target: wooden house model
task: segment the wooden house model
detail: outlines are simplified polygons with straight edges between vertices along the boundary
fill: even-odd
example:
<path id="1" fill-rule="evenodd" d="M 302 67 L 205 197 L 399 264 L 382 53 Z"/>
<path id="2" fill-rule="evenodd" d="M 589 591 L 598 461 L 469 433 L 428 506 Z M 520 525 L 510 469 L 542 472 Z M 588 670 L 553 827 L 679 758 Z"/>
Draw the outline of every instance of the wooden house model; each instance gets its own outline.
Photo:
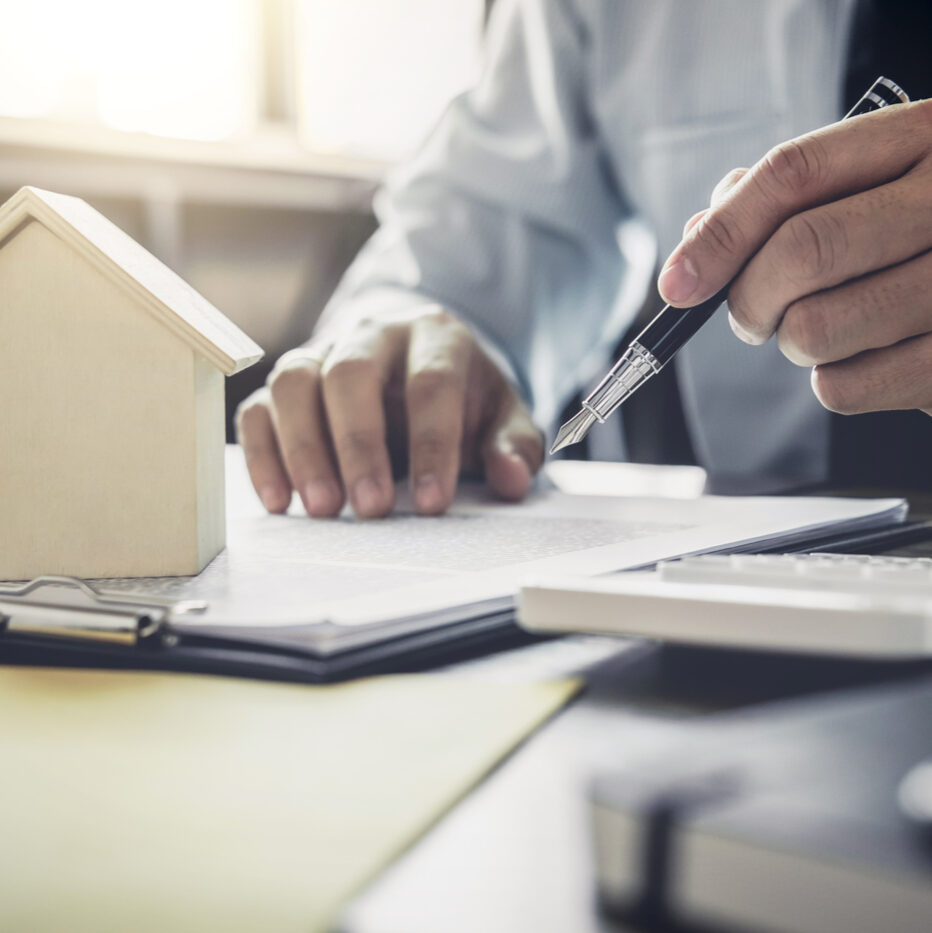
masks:
<path id="1" fill-rule="evenodd" d="M 0 208 L 0 518 L 0 580 L 21 580 L 48 573 L 85 577 L 180 575 L 198 573 L 224 546 L 224 378 L 261 358 L 261 349 L 191 287 L 113 224 L 80 199 L 24 187 Z"/>

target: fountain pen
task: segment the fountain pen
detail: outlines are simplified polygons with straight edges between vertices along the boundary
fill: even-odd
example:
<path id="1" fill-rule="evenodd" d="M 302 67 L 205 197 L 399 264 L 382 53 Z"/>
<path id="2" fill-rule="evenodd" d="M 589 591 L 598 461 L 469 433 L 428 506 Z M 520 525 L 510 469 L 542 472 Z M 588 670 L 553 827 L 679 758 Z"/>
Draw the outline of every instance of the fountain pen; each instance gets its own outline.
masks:
<path id="1" fill-rule="evenodd" d="M 581 410 L 561 427 L 550 450 L 551 454 L 583 440 L 595 423 L 604 423 L 611 414 L 643 384 L 662 369 L 715 312 L 725 300 L 732 283 L 730 281 L 723 289 L 701 304 L 687 308 L 678 308 L 666 305 L 633 341 L 591 394 L 583 401 Z M 885 77 L 879 77 L 843 119 L 855 116 L 895 104 L 908 102 L 909 98 L 899 86 Z"/>

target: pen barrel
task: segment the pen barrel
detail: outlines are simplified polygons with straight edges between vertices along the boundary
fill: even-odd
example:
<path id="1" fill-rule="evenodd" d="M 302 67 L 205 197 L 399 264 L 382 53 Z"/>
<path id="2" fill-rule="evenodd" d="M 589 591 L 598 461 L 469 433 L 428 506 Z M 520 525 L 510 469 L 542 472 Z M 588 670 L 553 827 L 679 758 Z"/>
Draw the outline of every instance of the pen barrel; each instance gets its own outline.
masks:
<path id="1" fill-rule="evenodd" d="M 730 284 L 701 304 L 687 308 L 675 308 L 668 305 L 660 311 L 636 338 L 636 342 L 650 350 L 654 357 L 661 366 L 665 365 L 676 353 L 709 319 L 726 299 Z"/>

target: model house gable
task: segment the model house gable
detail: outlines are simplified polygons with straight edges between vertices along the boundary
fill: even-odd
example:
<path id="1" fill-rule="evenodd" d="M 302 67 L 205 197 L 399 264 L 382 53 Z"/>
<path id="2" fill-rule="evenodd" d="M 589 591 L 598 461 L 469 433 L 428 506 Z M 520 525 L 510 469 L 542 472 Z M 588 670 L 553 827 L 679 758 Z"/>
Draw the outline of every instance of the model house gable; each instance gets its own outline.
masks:
<path id="1" fill-rule="evenodd" d="M 37 221 L 67 244 L 128 295 L 134 304 L 153 316 L 225 375 L 231 375 L 251 365 L 263 356 L 261 348 L 181 278 L 119 228 L 82 200 L 32 187 L 23 187 L 0 208 L 0 249 L 26 222 Z"/>

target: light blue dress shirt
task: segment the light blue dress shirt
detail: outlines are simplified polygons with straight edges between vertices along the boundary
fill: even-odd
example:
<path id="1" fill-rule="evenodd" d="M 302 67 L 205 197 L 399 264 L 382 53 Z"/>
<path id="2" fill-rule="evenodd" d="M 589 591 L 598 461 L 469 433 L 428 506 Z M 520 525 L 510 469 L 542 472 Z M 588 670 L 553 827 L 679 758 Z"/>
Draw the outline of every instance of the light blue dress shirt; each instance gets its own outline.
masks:
<path id="1" fill-rule="evenodd" d="M 429 297 L 459 314 L 507 357 L 541 425 L 550 430 L 568 398 L 603 373 L 615 344 L 644 303 L 659 261 L 678 243 L 685 220 L 706 205 L 715 183 L 733 167 L 751 165 L 776 143 L 837 120 L 852 0 L 499 0 L 489 28 L 483 76 L 475 89 L 454 100 L 418 155 L 394 173 L 376 201 L 381 227 L 351 267 L 332 302 L 331 312 L 368 289 L 386 287 Z M 828 471 L 828 416 L 811 393 L 808 370 L 795 367 L 780 355 L 773 341 L 763 348 L 747 347 L 731 334 L 723 308 L 677 357 L 676 365 L 687 421 L 699 461 L 716 477 L 778 477 L 788 483 L 819 481 Z M 598 453 L 621 434 L 604 426 L 590 435 Z"/>

